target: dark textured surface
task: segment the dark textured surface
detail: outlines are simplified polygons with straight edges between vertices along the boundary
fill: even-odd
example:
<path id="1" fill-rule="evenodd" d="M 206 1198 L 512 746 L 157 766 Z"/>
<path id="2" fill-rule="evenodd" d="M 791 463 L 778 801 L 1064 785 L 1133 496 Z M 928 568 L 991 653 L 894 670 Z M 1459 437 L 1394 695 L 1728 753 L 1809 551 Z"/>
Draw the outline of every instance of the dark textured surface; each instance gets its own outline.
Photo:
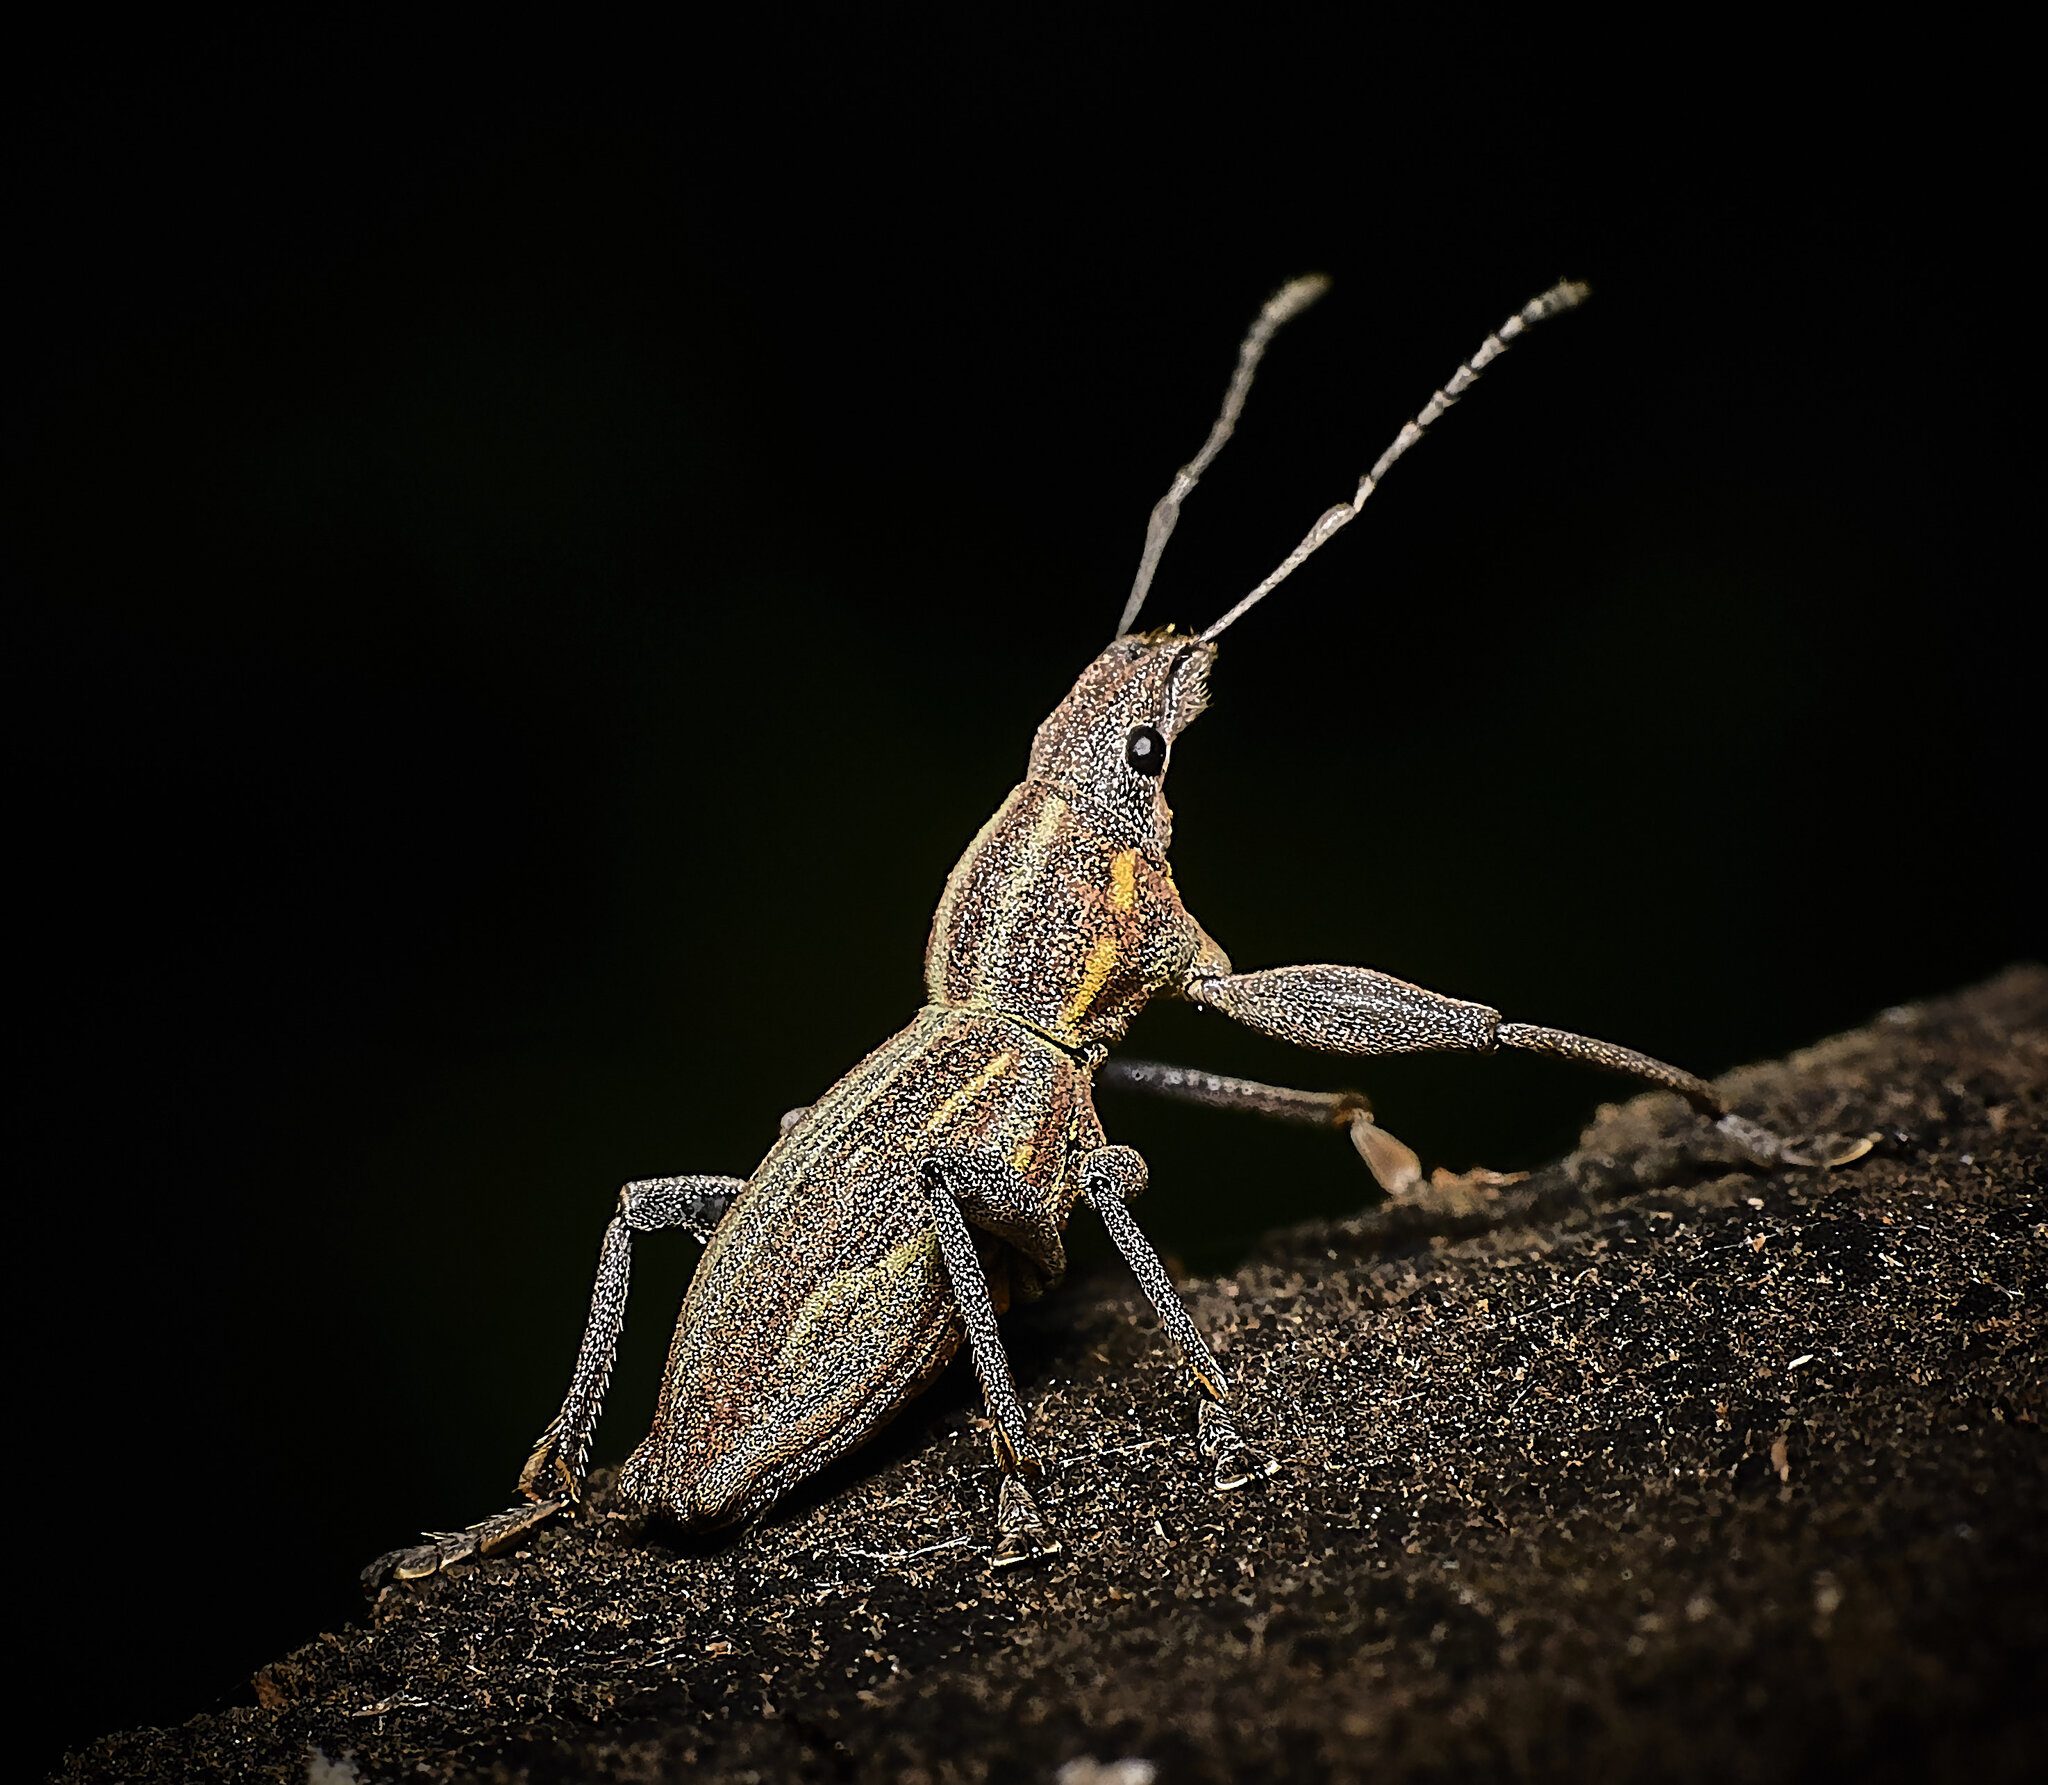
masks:
<path id="1" fill-rule="evenodd" d="M 1574 1157 L 1519 1184 L 1451 1179 L 1351 1222 L 1278 1234 L 1232 1278 L 1190 1285 L 1197 1318 L 1228 1341 L 1253 1420 L 1287 1463 L 1273 1482 L 1218 1500 L 1193 1455 L 1191 1406 L 1133 1289 L 1103 1278 L 1039 1303 L 1011 1329 L 1036 1434 L 1061 1450 L 1048 1501 L 1069 1551 L 1038 1573 L 988 1574 L 995 1475 L 962 1395 L 941 1393 L 855 1466 L 727 1546 L 681 1550 L 603 1518 L 546 1534 L 529 1553 L 383 1598 L 366 1624 L 323 1637 L 261 1672 L 248 1707 L 100 1742 L 67 1766 L 69 1779 L 307 1778 L 323 1758 L 365 1778 L 1046 1778 L 1072 1759 L 1144 1758 L 1167 1780 L 1258 1776 L 2033 1777 L 2048 1749 L 2044 1409 L 2044 1079 L 2048 1079 L 2048 974 L 2031 967 L 1721 1082 L 1742 1108 L 1796 1131 L 1876 1129 L 1879 1150 L 1835 1174 L 1726 1175 L 1697 1122 L 1669 1095 L 1601 1111 Z"/>

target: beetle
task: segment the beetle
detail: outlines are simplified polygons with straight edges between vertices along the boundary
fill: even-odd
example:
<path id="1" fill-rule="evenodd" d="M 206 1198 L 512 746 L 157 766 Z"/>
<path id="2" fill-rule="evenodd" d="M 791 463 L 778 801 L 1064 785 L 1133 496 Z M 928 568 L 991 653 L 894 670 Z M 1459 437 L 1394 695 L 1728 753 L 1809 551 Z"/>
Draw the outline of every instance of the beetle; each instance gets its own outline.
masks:
<path id="1" fill-rule="evenodd" d="M 363 1575 L 371 1590 L 504 1549 L 579 1502 L 625 1310 L 633 1235 L 681 1227 L 705 1244 L 677 1322 L 652 1427 L 618 1472 L 620 1501 L 699 1529 L 741 1522 L 871 1436 L 967 1345 L 983 1392 L 1000 1481 L 993 1565 L 1028 1563 L 1061 1547 L 1030 1485 L 1041 1468 L 998 1333 L 998 1315 L 1060 1279 L 1068 1219 L 1083 1202 L 1101 1219 L 1194 1378 L 1198 1445 L 1219 1491 L 1239 1487 L 1277 1468 L 1238 1428 L 1230 1383 L 1129 1210 L 1148 1178 L 1142 1156 L 1109 1140 L 1092 1102 L 1097 1082 L 1343 1129 L 1384 1188 L 1396 1193 L 1418 1181 L 1421 1166 L 1356 1093 L 1312 1093 L 1108 1057 L 1149 999 L 1175 995 L 1282 1041 L 1360 1059 L 1426 1050 L 1535 1051 L 1613 1070 L 1682 1095 L 1760 1165 L 1833 1165 L 1859 1155 L 1868 1141 L 1809 1152 L 1732 1112 L 1706 1080 L 1616 1044 L 1526 1023 L 1360 966 L 1304 965 L 1241 973 L 1183 903 L 1168 861 L 1173 832 L 1164 779 L 1181 736 L 1204 709 L 1219 637 L 1354 517 L 1389 469 L 1521 333 L 1584 299 L 1586 286 L 1560 282 L 1511 316 L 1399 432 L 1347 501 L 1327 510 L 1275 571 L 1202 632 L 1134 628 L 1180 507 L 1232 432 L 1268 342 L 1327 285 L 1313 276 L 1285 285 L 1254 319 L 1210 434 L 1152 511 L 1137 575 L 1113 641 L 1093 659 L 1035 734 L 1024 777 L 968 846 L 947 880 L 929 935 L 923 1008 L 815 1102 L 784 1117 L 781 1135 L 749 1178 L 682 1176 L 627 1183 L 603 1238 L 592 1306 L 564 1404 L 527 1459 L 514 1508 L 377 1559 Z"/>

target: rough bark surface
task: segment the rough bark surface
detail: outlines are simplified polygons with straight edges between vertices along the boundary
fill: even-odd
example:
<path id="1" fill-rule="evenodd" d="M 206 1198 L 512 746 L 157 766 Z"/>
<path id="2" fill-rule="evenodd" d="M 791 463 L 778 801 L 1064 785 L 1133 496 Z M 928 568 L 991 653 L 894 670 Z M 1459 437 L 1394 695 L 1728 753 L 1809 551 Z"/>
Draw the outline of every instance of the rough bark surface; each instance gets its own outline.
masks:
<path id="1" fill-rule="evenodd" d="M 1281 1777 L 2037 1778 L 2048 1747 L 2048 1448 L 2043 1441 L 2048 972 L 2031 966 L 1722 1081 L 1744 1109 L 1789 1132 L 1875 1131 L 1874 1153 L 1833 1173 L 1736 1171 L 1672 1096 L 1601 1109 L 1575 1155 L 1520 1182 L 1449 1179 L 1347 1222 L 1278 1233 L 1232 1277 L 1187 1285 L 1199 1321 L 1228 1340 L 1254 1426 L 1286 1465 L 1261 1487 L 1215 1497 L 1192 1447 L 1192 1404 L 1136 1292 L 1107 1281 L 1052 1298 L 1012 1326 L 1035 1429 L 1062 1446 L 1046 1499 L 1068 1548 L 1049 1568 L 990 1576 L 995 1475 L 967 1410 L 911 1417 L 869 1457 L 729 1544 L 688 1550 L 595 1511 L 508 1557 L 382 1599 L 363 1622 L 265 1667 L 245 1707 L 94 1743 L 61 1776 L 82 1779 L 872 1779 L 1097 1778 L 1193 1780 Z"/>

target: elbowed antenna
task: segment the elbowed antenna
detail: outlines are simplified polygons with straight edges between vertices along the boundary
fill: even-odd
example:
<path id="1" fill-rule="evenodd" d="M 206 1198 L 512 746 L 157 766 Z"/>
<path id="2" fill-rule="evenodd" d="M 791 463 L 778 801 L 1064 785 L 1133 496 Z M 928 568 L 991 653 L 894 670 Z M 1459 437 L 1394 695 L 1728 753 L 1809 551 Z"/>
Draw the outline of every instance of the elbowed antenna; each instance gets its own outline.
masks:
<path id="1" fill-rule="evenodd" d="M 1301 542 L 1277 568 L 1224 615 L 1199 634 L 1204 641 L 1213 640 L 1287 578 L 1303 562 L 1355 516 L 1393 464 L 1468 390 L 1482 372 L 1532 325 L 1584 301 L 1591 289 L 1583 282 L 1561 281 L 1530 301 L 1485 340 L 1480 348 L 1403 428 L 1359 484 L 1352 498 L 1325 511 Z"/>
<path id="2" fill-rule="evenodd" d="M 1293 279 L 1267 300 L 1242 341 L 1232 378 L 1212 429 L 1196 457 L 1180 469 L 1150 515 L 1142 557 L 1116 635 L 1128 634 L 1142 607 L 1164 549 L 1178 519 L 1181 504 L 1230 437 L 1242 409 L 1260 359 L 1278 328 L 1323 295 L 1331 283 L 1326 275 L 1312 274 Z"/>

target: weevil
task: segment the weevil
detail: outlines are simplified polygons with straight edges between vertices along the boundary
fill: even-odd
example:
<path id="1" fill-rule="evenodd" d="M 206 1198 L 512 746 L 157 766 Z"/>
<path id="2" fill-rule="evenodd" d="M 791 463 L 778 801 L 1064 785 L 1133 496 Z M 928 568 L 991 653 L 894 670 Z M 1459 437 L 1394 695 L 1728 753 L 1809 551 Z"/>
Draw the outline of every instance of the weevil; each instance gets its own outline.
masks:
<path id="1" fill-rule="evenodd" d="M 1508 318 L 1403 427 L 1348 500 L 1328 509 L 1273 572 L 1199 633 L 1135 626 L 1184 501 L 1232 433 L 1272 335 L 1326 288 L 1310 276 L 1275 293 L 1248 329 L 1212 431 L 1151 512 L 1138 570 L 1116 632 L 1036 732 L 1024 777 L 970 843 L 946 882 L 926 948 L 924 1007 L 815 1102 L 784 1117 L 780 1136 L 750 1177 L 678 1176 L 627 1183 L 603 1236 L 592 1304 L 565 1401 L 525 1463 L 515 1507 L 379 1559 L 364 1572 L 371 1589 L 507 1548 L 582 1499 L 592 1440 L 622 1327 L 634 1236 L 680 1227 L 704 1244 L 674 1332 L 652 1426 L 617 1475 L 619 1501 L 695 1528 L 742 1522 L 878 1431 L 966 1345 L 980 1383 L 1000 1482 L 992 1564 L 1028 1563 L 1061 1547 L 1031 1485 L 1042 1470 L 999 1335 L 998 1316 L 1060 1279 L 1068 1219 L 1084 1203 L 1105 1226 L 1193 1378 L 1196 1446 L 1220 1491 L 1272 1474 L 1277 1463 L 1240 1430 L 1230 1377 L 1198 1330 L 1129 1208 L 1148 1181 L 1145 1160 L 1107 1137 L 1091 1095 L 1099 1082 L 1340 1129 L 1390 1193 L 1419 1180 L 1417 1156 L 1378 1125 L 1361 1094 L 1304 1092 L 1108 1056 L 1150 999 L 1175 995 L 1278 1040 L 1358 1059 L 1429 1050 L 1528 1050 L 1602 1067 L 1678 1093 L 1760 1165 L 1829 1166 L 1856 1156 L 1868 1142 L 1803 1149 L 1733 1112 L 1708 1082 L 1632 1049 L 1528 1023 L 1360 966 L 1318 964 L 1240 972 L 1184 904 L 1168 861 L 1173 828 L 1164 782 L 1178 740 L 1203 710 L 1220 637 L 1354 517 L 1391 467 L 1519 336 L 1587 295 L 1580 283 L 1558 283 Z"/>

